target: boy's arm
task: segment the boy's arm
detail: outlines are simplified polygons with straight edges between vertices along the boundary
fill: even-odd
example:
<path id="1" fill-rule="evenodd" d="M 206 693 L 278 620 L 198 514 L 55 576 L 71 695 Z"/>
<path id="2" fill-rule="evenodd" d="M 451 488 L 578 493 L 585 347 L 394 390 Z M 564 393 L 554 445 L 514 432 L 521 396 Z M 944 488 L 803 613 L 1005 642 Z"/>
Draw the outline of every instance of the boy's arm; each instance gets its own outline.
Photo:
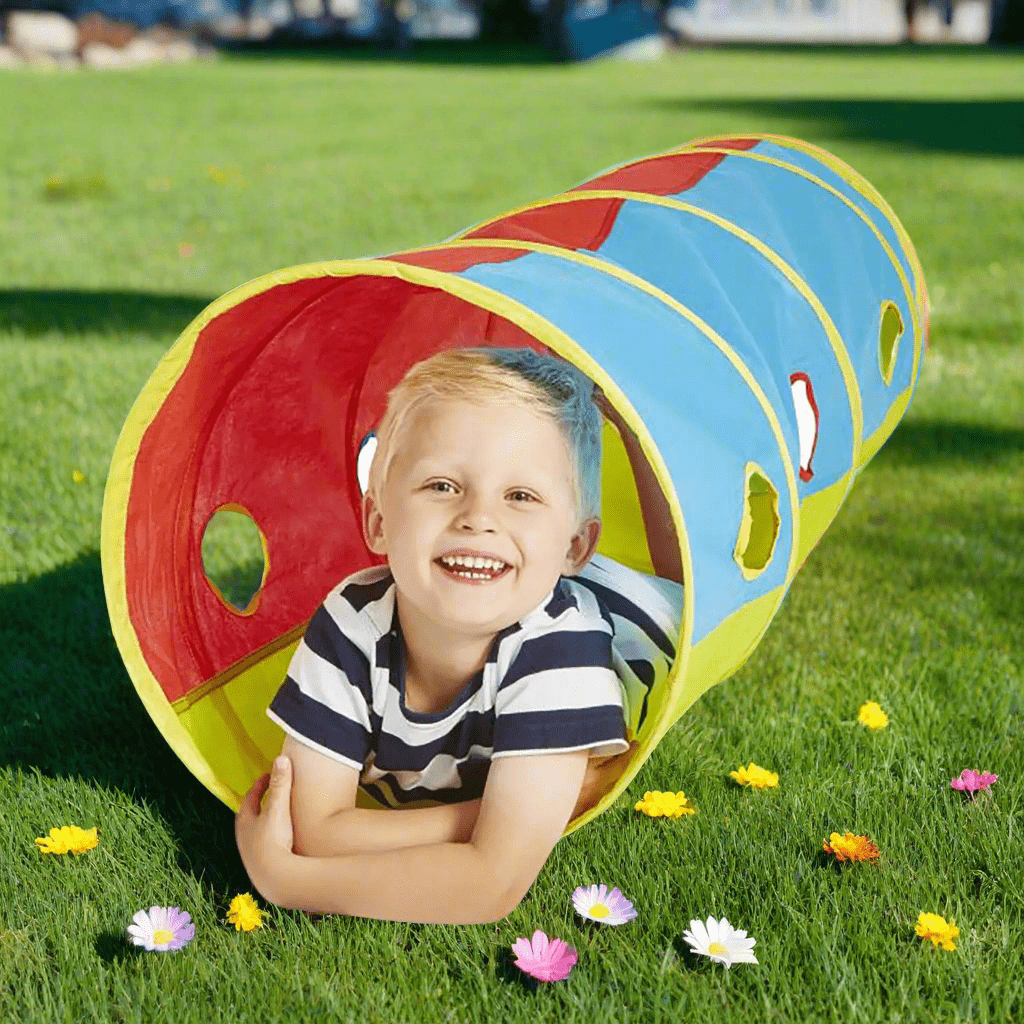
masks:
<path id="1" fill-rule="evenodd" d="M 286 735 L 282 753 L 292 764 L 291 816 L 294 829 L 294 853 L 319 857 L 359 853 L 369 853 L 446 842 L 467 842 L 472 835 L 481 800 L 424 808 L 395 810 L 356 808 L 355 803 L 359 777 L 358 771 L 315 750 Z"/>
<path id="2" fill-rule="evenodd" d="M 438 923 L 483 923 L 503 918 L 522 900 L 564 830 L 580 792 L 588 757 L 587 750 L 564 754 L 528 755 L 501 758 L 491 765 L 473 837 L 468 843 L 445 842 L 372 854 L 326 857 L 301 857 L 292 852 L 292 829 L 288 803 L 292 781 L 288 758 L 277 758 L 265 806 L 260 812 L 259 800 L 267 785 L 265 776 L 249 791 L 236 817 L 236 837 L 243 862 L 255 887 L 270 901 L 289 908 L 411 922 Z"/>
<path id="3" fill-rule="evenodd" d="M 668 502 L 643 451 L 638 438 L 612 405 L 599 387 L 595 386 L 594 401 L 617 430 L 623 442 L 634 476 L 646 532 L 648 548 L 656 575 L 680 584 L 684 584 L 679 544 Z"/>

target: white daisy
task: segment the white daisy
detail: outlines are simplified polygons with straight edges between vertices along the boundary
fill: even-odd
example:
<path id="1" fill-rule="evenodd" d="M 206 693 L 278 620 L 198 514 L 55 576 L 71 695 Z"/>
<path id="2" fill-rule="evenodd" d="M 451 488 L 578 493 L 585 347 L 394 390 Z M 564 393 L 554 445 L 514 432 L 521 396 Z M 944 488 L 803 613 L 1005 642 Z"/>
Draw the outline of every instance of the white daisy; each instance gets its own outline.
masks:
<path id="1" fill-rule="evenodd" d="M 710 916 L 705 924 L 696 919 L 690 921 L 690 929 L 684 932 L 683 939 L 697 953 L 723 964 L 727 969 L 734 963 L 759 963 L 751 949 L 756 943 L 755 939 L 747 937 L 746 931 L 734 929 L 724 917 L 719 921 Z"/>

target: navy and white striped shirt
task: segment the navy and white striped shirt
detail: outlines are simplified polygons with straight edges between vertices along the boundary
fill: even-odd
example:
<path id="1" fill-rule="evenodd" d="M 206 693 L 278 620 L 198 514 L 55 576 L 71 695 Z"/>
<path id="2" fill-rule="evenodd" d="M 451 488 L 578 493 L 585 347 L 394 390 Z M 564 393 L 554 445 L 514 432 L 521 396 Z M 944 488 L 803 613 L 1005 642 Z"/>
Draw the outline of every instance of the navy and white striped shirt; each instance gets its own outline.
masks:
<path id="1" fill-rule="evenodd" d="M 361 788 L 380 803 L 394 808 L 420 801 L 456 802 L 481 796 L 491 760 L 513 755 L 589 750 L 592 756 L 620 753 L 644 719 L 649 689 L 667 675 L 675 654 L 682 607 L 682 586 L 632 570 L 596 554 L 578 577 L 562 577 L 539 607 L 495 636 L 485 665 L 441 713 L 417 712 L 406 707 L 404 654 L 396 607 L 394 579 L 386 565 L 355 572 L 333 590 L 314 615 L 292 659 L 286 679 L 266 714 L 298 741 L 360 772 Z"/>

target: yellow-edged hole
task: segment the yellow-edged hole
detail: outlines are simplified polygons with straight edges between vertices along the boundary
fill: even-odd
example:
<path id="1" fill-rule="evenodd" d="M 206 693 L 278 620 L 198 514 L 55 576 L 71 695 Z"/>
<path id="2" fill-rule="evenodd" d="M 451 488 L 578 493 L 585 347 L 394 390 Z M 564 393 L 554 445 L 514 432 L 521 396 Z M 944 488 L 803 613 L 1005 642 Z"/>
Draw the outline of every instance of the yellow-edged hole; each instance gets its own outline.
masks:
<path id="1" fill-rule="evenodd" d="M 881 310 L 879 334 L 879 359 L 880 371 L 884 380 L 887 385 L 891 384 L 897 353 L 899 340 L 903 333 L 904 326 L 901 314 L 895 303 L 889 299 L 882 303 Z"/>
<path id="2" fill-rule="evenodd" d="M 201 554 L 204 572 L 212 588 L 231 610 L 243 614 L 251 614 L 256 610 L 259 593 L 264 583 L 269 565 L 267 556 L 265 539 L 251 516 L 240 506 L 226 505 L 214 512 L 206 526 L 201 543 Z"/>
<path id="3" fill-rule="evenodd" d="M 745 495 L 743 513 L 738 540 L 734 556 L 745 578 L 751 580 L 761 573 L 771 560 L 780 528 L 780 520 L 778 512 L 778 494 L 762 469 L 752 463 L 747 463 L 746 472 Z"/>

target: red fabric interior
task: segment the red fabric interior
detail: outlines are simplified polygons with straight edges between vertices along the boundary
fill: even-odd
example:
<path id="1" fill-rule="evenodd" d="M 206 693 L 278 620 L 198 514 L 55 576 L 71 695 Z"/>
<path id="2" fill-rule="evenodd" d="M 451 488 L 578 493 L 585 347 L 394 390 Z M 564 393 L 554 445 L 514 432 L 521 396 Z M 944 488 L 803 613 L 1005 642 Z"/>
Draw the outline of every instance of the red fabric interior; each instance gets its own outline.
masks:
<path id="1" fill-rule="evenodd" d="M 379 561 L 362 541 L 356 462 L 359 443 L 384 412 L 387 392 L 412 364 L 441 349 L 479 344 L 543 346 L 511 323 L 437 290 L 383 277 L 317 278 L 272 288 L 226 311 L 200 332 L 191 359 L 141 440 L 131 485 L 125 543 L 125 569 L 130 617 L 147 663 L 171 702 L 306 621 L 332 586 L 351 573 Z M 254 613 L 244 616 L 224 605 L 206 580 L 201 559 L 201 538 L 214 511 L 227 504 L 242 506 L 253 517 L 267 541 L 269 570 Z M 469 262 L 490 260 L 494 254 L 478 250 Z"/>

